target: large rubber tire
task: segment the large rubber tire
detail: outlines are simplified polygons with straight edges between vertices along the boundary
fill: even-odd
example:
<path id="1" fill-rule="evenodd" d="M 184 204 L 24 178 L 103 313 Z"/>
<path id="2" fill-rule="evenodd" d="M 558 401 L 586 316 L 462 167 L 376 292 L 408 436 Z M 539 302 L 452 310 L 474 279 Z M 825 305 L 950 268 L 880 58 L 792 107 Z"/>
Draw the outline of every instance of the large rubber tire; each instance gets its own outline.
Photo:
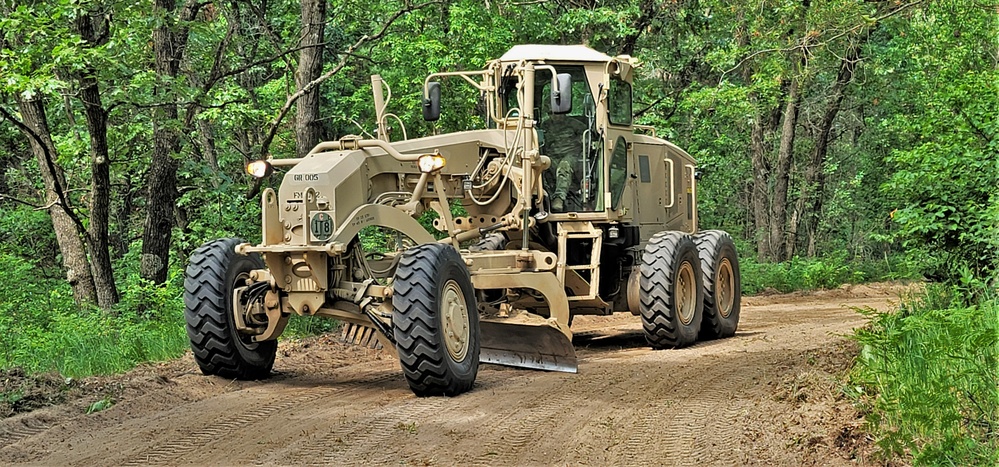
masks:
<path id="1" fill-rule="evenodd" d="M 393 329 L 403 372 L 413 392 L 418 396 L 455 396 L 471 389 L 477 374 L 480 350 L 479 321 L 474 292 L 469 273 L 461 256 L 450 246 L 442 244 L 424 244 L 410 249 L 403 253 L 396 271 L 392 294 L 393 312 Z"/>
<path id="2" fill-rule="evenodd" d="M 231 238 L 211 241 L 198 248 L 192 255 L 186 270 L 184 299 L 186 327 L 195 359 L 204 374 L 246 380 L 267 378 L 270 374 L 276 354 L 277 341 L 253 343 L 247 335 L 239 333 L 235 328 L 232 310 L 233 289 L 245 285 L 249 271 L 264 268 L 263 263 L 259 257 L 238 255 L 233 248 L 244 241 L 240 239 Z"/>
<path id="3" fill-rule="evenodd" d="M 645 249 L 640 268 L 640 308 L 646 339 L 654 349 L 677 348 L 693 344 L 697 339 L 703 312 L 702 282 L 696 246 L 691 236 L 680 232 L 659 232 L 651 238 Z"/>
<path id="4" fill-rule="evenodd" d="M 702 231 L 695 237 L 703 276 L 704 301 L 703 320 L 700 337 L 704 339 L 726 338 L 734 335 L 738 326 L 741 303 L 741 279 L 738 258 L 733 240 L 726 232 L 717 230 Z"/>

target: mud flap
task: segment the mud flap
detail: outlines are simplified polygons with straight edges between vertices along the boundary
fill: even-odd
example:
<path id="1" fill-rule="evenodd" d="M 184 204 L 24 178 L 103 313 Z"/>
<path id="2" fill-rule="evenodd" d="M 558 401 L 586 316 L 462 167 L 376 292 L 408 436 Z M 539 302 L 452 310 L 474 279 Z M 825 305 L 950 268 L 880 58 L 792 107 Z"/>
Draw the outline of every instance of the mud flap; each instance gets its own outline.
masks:
<path id="1" fill-rule="evenodd" d="M 577 373 L 577 358 L 570 338 L 556 327 L 546 324 L 505 323 L 495 321 L 481 320 L 480 325 L 480 362 L 516 367 L 573 373 Z"/>

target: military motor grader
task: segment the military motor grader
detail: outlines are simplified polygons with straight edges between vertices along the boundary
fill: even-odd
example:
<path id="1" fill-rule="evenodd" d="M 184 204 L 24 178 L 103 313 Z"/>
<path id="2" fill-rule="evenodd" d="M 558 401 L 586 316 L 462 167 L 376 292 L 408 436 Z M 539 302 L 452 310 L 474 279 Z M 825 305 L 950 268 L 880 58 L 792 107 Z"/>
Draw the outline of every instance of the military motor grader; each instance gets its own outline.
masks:
<path id="1" fill-rule="evenodd" d="M 317 145 L 305 158 L 255 160 L 246 170 L 261 178 L 278 168 L 285 171 L 279 190 L 262 190 L 262 243 L 254 245 L 235 238 L 210 241 L 194 252 L 185 274 L 185 318 L 194 356 L 204 374 L 243 379 L 266 378 L 275 360 L 276 342 L 291 314 L 328 316 L 374 334 L 385 349 L 397 353 L 407 382 L 417 396 L 456 395 L 472 388 L 480 362 L 575 373 L 577 366 L 570 325 L 574 316 L 630 312 L 641 317 L 648 344 L 657 349 L 684 347 L 700 339 L 733 336 L 740 312 L 740 273 L 732 238 L 719 230 L 697 231 L 695 162 L 686 152 L 632 121 L 632 80 L 638 62 L 629 56 L 611 57 L 583 46 L 517 45 L 481 70 L 434 73 L 424 83 L 423 117 L 434 122 L 442 115 L 441 79 L 462 79 L 483 95 L 487 128 L 390 142 L 383 85 L 379 77 L 372 77 L 379 130 L 377 137 L 350 136 Z M 391 233 L 395 248 L 366 252 L 360 239 L 370 228 Z M 435 211 L 439 240 L 416 220 L 427 210 Z M 452 215 L 459 205 L 467 215 Z M 566 198 L 552 201 L 557 190 Z"/>

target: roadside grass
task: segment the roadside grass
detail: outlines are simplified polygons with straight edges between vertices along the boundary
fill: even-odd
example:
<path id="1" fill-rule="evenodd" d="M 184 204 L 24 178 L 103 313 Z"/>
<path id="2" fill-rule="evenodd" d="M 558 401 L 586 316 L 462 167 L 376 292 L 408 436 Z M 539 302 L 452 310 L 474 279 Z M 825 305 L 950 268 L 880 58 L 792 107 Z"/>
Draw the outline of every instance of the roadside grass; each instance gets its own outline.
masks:
<path id="1" fill-rule="evenodd" d="M 5 271 L 5 280 L 0 282 L 0 333 L 3 337 L 3 345 L 0 349 L 0 369 L 19 368 L 30 374 L 54 371 L 68 377 L 80 377 L 98 374 L 110 374 L 123 372 L 142 362 L 175 358 L 182 354 L 187 343 L 183 327 L 182 302 L 175 286 L 158 287 L 133 279 L 124 281 L 122 303 L 110 314 L 91 306 L 78 307 L 74 302 L 69 286 L 60 278 L 35 277 L 39 270 L 35 265 L 18 256 L 0 255 L 0 265 Z"/>
<path id="2" fill-rule="evenodd" d="M 803 290 L 824 289 L 832 289 L 844 284 L 855 284 L 890 280 L 915 279 L 920 277 L 919 267 L 914 260 L 901 255 L 887 256 L 882 259 L 862 259 L 850 258 L 843 252 L 822 257 L 808 258 L 795 257 L 788 261 L 777 263 L 759 263 L 753 254 L 740 248 L 740 265 L 743 295 L 752 295 L 771 290 L 786 293 Z"/>
<path id="3" fill-rule="evenodd" d="M 856 332 L 855 339 L 862 345 L 845 392 L 853 396 L 866 415 L 867 430 L 874 436 L 881 455 L 887 460 L 902 458 L 916 465 L 999 465 L 999 302 L 993 293 L 983 292 L 969 295 L 952 286 L 933 284 L 922 295 L 904 298 L 899 310 L 888 312 L 864 311 L 871 319 L 870 325 Z"/>

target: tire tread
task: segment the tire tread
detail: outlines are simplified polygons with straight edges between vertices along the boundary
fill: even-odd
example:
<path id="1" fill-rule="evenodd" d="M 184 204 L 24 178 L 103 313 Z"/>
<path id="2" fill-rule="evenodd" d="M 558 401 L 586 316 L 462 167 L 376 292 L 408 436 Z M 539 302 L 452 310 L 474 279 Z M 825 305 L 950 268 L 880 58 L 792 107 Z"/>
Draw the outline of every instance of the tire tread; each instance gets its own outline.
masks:
<path id="1" fill-rule="evenodd" d="M 697 328 L 700 324 L 701 313 L 700 309 L 696 310 L 693 322 L 684 326 L 674 312 L 675 304 L 674 276 L 681 260 L 682 250 L 696 248 L 690 235 L 680 232 L 666 231 L 655 234 L 647 244 L 642 258 L 640 284 L 640 307 L 645 337 L 650 346 L 656 349 L 677 348 L 693 344 L 696 340 Z M 695 328 L 692 338 L 690 328 Z"/>
<path id="2" fill-rule="evenodd" d="M 727 318 L 722 316 L 717 309 L 715 297 L 715 275 L 721 258 L 722 250 L 729 250 L 733 253 L 730 261 L 735 276 L 736 288 L 740 287 L 739 267 L 733 240 L 729 234 L 720 230 L 706 230 L 698 233 L 695 239 L 697 245 L 703 279 L 704 299 L 704 316 L 701 331 L 701 338 L 706 339 L 726 338 L 735 335 L 738 325 L 741 301 L 739 295 L 741 290 L 736 291 L 737 295 L 733 310 Z"/>
<path id="3" fill-rule="evenodd" d="M 442 333 L 438 325 L 436 304 L 437 292 L 434 287 L 446 261 L 457 261 L 464 264 L 460 256 L 452 247 L 442 244 L 424 244 L 407 250 L 400 260 L 393 285 L 393 326 L 400 362 L 405 376 L 413 392 L 418 396 L 454 396 L 470 390 L 474 384 L 475 370 L 469 379 L 453 373 L 449 368 L 447 351 L 439 337 Z M 475 369 L 478 363 L 478 341 L 476 336 L 471 336 L 474 342 L 469 352 L 473 354 Z M 470 313 L 477 313 L 473 304 L 468 304 Z"/>
<path id="4" fill-rule="evenodd" d="M 264 364 L 255 364 L 242 357 L 235 341 L 236 337 L 229 330 L 229 311 L 225 309 L 226 279 L 227 270 L 236 254 L 233 248 L 243 240 L 234 238 L 214 240 L 203 245 L 192 254 L 185 272 L 184 295 L 186 328 L 195 359 L 204 374 L 246 380 L 266 378 L 270 373 L 276 352 L 276 341 L 257 344 L 264 360 Z M 256 263 L 261 266 L 260 260 L 256 258 Z"/>

